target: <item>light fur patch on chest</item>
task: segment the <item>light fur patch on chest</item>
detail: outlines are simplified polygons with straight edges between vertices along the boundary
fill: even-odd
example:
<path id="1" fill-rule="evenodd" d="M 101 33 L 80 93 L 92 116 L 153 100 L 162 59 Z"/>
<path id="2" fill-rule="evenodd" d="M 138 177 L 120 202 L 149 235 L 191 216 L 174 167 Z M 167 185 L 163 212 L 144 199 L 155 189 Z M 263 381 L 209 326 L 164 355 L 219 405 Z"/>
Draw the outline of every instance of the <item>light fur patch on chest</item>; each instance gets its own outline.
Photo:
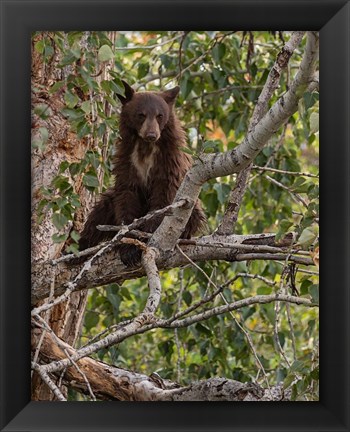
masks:
<path id="1" fill-rule="evenodd" d="M 131 160 L 137 172 L 139 177 L 144 184 L 147 184 L 148 178 L 151 170 L 154 165 L 156 159 L 156 155 L 158 151 L 158 147 L 154 146 L 151 150 L 150 153 L 144 156 L 140 156 L 139 148 L 139 144 L 137 144 L 131 156 Z"/>

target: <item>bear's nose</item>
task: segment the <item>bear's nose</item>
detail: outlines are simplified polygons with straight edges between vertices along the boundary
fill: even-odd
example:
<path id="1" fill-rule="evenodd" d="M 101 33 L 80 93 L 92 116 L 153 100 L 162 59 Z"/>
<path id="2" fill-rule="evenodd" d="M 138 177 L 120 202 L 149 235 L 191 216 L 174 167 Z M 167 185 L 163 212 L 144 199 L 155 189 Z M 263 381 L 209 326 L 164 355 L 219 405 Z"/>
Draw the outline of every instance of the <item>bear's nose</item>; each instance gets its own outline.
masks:
<path id="1" fill-rule="evenodd" d="M 152 141 L 156 141 L 157 137 L 157 134 L 154 132 L 149 132 L 146 136 L 146 140 L 149 141 L 154 142 Z"/>

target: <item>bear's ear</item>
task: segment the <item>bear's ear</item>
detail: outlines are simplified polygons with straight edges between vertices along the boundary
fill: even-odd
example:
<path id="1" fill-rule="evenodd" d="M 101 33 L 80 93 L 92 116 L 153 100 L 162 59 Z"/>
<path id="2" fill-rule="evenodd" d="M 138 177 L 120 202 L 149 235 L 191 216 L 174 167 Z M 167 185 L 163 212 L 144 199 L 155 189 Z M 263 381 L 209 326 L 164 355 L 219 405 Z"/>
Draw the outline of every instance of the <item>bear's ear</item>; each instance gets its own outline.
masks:
<path id="1" fill-rule="evenodd" d="M 180 88 L 181 87 L 177 86 L 173 88 L 165 91 L 161 93 L 161 95 L 166 102 L 170 105 L 173 105 L 178 94 L 179 94 Z"/>
<path id="2" fill-rule="evenodd" d="M 123 80 L 122 81 L 125 91 L 125 97 L 119 94 L 117 94 L 117 96 L 120 100 L 123 105 L 130 101 L 132 98 L 135 92 L 133 88 L 127 83 Z"/>

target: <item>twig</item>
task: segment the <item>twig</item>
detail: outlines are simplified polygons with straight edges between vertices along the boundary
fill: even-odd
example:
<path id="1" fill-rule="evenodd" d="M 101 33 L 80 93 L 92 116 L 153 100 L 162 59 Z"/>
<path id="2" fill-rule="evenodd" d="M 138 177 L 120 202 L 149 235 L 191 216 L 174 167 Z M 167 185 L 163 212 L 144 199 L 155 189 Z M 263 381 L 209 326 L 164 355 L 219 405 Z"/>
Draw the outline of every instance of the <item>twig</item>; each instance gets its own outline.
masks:
<path id="1" fill-rule="evenodd" d="M 306 298 L 299 297 L 288 295 L 277 294 L 265 295 L 259 295 L 239 300 L 224 306 L 218 306 L 195 315 L 179 320 L 173 320 L 172 318 L 168 320 L 159 320 L 156 325 L 157 327 L 164 328 L 186 327 L 200 321 L 206 320 L 212 317 L 255 304 L 264 304 L 277 301 L 286 302 L 302 305 L 309 307 L 318 307 L 318 304 Z"/>
<path id="2" fill-rule="evenodd" d="M 188 261 L 190 263 L 198 270 L 201 272 L 208 281 L 208 283 L 212 285 L 215 289 L 216 290 L 218 290 L 218 288 L 208 275 L 204 272 L 204 270 L 197 265 L 184 251 L 180 248 L 178 244 L 176 244 L 176 248 Z"/>
<path id="3" fill-rule="evenodd" d="M 290 193 L 293 198 L 297 201 L 298 201 L 307 208 L 308 208 L 308 204 L 307 203 L 299 194 L 292 191 L 286 186 L 274 179 L 267 175 L 264 177 L 269 180 L 272 183 L 285 190 Z M 316 216 L 316 213 L 313 211 L 314 216 Z"/>
<path id="4" fill-rule="evenodd" d="M 157 48 L 166 45 L 184 36 L 184 32 L 179 32 L 181 33 L 176 36 L 172 38 L 162 42 L 156 44 L 150 45 L 139 45 L 124 47 L 115 47 L 115 50 L 120 51 L 140 50 L 144 50 Z"/>
<path id="5" fill-rule="evenodd" d="M 303 176 L 314 178 L 319 178 L 319 175 L 311 174 L 312 173 L 298 172 L 288 171 L 276 169 L 268 167 L 262 167 L 254 165 L 253 164 L 252 168 L 260 171 L 269 171 L 288 175 Z"/>
<path id="6" fill-rule="evenodd" d="M 127 225 L 121 225 L 117 226 L 111 225 L 97 225 L 97 229 L 101 231 L 119 231 L 124 228 L 127 228 L 127 232 L 134 230 L 140 227 L 144 223 L 150 220 L 160 216 L 167 215 L 172 215 L 175 209 L 181 207 L 185 207 L 189 205 L 189 200 L 182 199 L 177 202 L 169 205 L 161 209 L 156 210 L 147 214 L 144 216 L 134 220 L 131 224 Z"/>

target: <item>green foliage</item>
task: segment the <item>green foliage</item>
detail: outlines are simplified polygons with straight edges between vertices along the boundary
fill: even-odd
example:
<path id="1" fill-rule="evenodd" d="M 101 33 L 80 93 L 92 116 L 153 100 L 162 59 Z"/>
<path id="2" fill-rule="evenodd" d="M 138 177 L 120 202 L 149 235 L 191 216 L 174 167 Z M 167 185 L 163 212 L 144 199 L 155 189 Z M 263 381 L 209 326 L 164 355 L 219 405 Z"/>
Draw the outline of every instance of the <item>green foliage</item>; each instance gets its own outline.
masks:
<path id="1" fill-rule="evenodd" d="M 182 150 L 197 157 L 203 152 L 221 152 L 234 148 L 244 139 L 258 97 L 283 42 L 268 32 L 254 32 L 254 47 L 250 46 L 242 32 L 210 31 L 190 32 L 184 36 L 178 32 L 121 32 L 112 34 L 105 32 L 55 32 L 40 39 L 33 45 L 47 63 L 55 53 L 63 78 L 53 83 L 49 91 L 53 96 L 63 91 L 62 113 L 79 139 L 89 139 L 90 149 L 80 162 L 63 161 L 51 185 L 42 190 L 43 197 L 39 205 L 39 213 L 52 210 L 52 219 L 57 231 L 52 241 L 63 242 L 67 237 L 65 229 L 71 222 L 80 203 L 74 185 L 77 177 L 92 194 L 105 189 L 111 184 L 111 160 L 114 144 L 118 136 L 118 113 L 120 106 L 115 94 L 124 94 L 121 78 L 143 90 L 155 90 L 180 85 L 180 93 L 175 108 L 188 136 L 188 147 Z M 293 365 L 289 368 L 279 353 L 273 336 L 276 314 L 274 304 L 249 306 L 237 312 L 218 316 L 189 327 L 177 330 L 177 338 L 172 330 L 159 330 L 145 333 L 126 340 L 118 346 L 99 351 L 96 358 L 121 366 L 149 374 L 156 371 L 164 378 L 176 380 L 179 371 L 182 385 L 198 379 L 220 376 L 245 381 L 256 380 L 258 366 L 246 339 L 237 322 L 248 332 L 271 385 L 283 380 L 285 388 L 290 387 L 295 400 L 313 400 L 318 398 L 318 367 L 314 362 L 315 346 L 318 336 L 318 318 L 316 309 L 291 306 L 292 330 L 284 306 L 279 316 L 279 338 L 285 354 Z M 279 171 L 273 172 L 253 170 L 248 188 L 244 196 L 235 233 L 248 234 L 267 232 L 277 233 L 277 240 L 292 231 L 296 233 L 298 245 L 304 250 L 314 250 L 318 243 L 318 130 L 319 94 L 304 92 L 297 111 L 285 127 L 280 129 L 253 162 Z M 201 264 L 201 270 L 190 268 L 162 272 L 163 291 L 159 314 L 165 319 L 197 302 L 213 290 L 203 272 L 219 287 L 240 272 L 263 276 L 273 283 L 268 286 L 263 280 L 241 277 L 224 289 L 223 294 L 228 302 L 275 292 L 281 281 L 282 263 L 267 260 L 236 263 L 217 262 Z M 144 307 L 148 292 L 146 280 L 141 279 L 125 283 L 122 287 L 114 284 L 90 291 L 82 336 L 82 343 L 137 315 Z M 216 229 L 223 216 L 228 196 L 235 182 L 235 176 L 209 180 L 203 187 L 200 196 L 208 217 L 210 230 Z M 301 295 L 318 302 L 318 280 L 316 275 L 297 272 L 294 284 Z M 304 45 L 290 59 L 290 74 L 282 73 L 279 87 L 270 101 L 270 106 L 285 92 L 299 65 Z M 32 145 L 42 150 L 49 138 L 47 130 L 42 126 Z M 49 105 L 39 104 L 34 107 L 34 113 L 44 122 L 51 114 Z M 74 246 L 78 240 L 78 234 L 74 232 L 70 234 Z M 312 173 L 313 178 L 289 173 Z M 222 305 L 222 299 L 216 298 L 215 305 Z M 277 181 L 282 187 L 270 181 L 268 176 Z M 258 380 L 265 385 L 261 372 Z"/>

